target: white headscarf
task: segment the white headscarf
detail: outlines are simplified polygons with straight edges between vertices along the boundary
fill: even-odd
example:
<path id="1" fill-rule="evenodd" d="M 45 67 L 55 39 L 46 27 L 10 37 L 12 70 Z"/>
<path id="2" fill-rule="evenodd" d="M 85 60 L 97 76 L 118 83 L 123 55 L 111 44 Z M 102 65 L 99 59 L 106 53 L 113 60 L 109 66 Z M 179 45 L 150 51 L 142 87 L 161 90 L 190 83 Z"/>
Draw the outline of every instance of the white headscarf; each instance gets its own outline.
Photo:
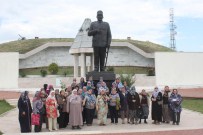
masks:
<path id="1" fill-rule="evenodd" d="M 77 93 L 75 96 L 74 92 L 78 92 L 77 91 L 75 88 L 72 92 L 70 99 L 70 102 L 72 102 L 72 100 L 76 99 L 77 95 Z"/>
<path id="2" fill-rule="evenodd" d="M 159 92 L 161 92 L 158 87 L 155 87 L 153 93 L 152 94 L 155 99 L 157 97 Z M 158 91 L 155 90 L 156 88 L 157 90 Z"/>
<path id="3" fill-rule="evenodd" d="M 56 93 L 52 90 L 51 90 L 49 94 L 48 98 L 55 99 L 55 95 L 54 93 L 54 96 L 51 95 L 53 92 Z"/>

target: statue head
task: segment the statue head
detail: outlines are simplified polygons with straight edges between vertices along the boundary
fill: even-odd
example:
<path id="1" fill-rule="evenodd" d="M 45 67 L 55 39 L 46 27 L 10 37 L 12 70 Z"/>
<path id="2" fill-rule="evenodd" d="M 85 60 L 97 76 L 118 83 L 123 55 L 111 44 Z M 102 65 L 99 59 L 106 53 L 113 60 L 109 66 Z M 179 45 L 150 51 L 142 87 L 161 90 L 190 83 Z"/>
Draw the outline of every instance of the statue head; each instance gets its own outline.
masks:
<path id="1" fill-rule="evenodd" d="M 97 10 L 97 19 L 98 21 L 102 21 L 103 17 L 103 13 L 100 9 L 98 12 Z"/>

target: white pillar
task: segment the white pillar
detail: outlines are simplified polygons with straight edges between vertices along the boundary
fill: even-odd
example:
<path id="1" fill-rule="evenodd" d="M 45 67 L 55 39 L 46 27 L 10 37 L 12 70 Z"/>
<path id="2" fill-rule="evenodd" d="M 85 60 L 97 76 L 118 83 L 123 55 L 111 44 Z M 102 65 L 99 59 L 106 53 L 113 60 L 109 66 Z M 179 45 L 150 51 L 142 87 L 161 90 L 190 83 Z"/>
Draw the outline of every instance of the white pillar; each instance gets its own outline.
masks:
<path id="1" fill-rule="evenodd" d="M 90 57 L 90 62 L 91 64 L 90 65 L 93 72 L 94 69 L 94 53 L 92 53 Z"/>
<path id="2" fill-rule="evenodd" d="M 86 57 L 85 53 L 81 53 L 81 62 L 80 60 L 81 66 L 81 77 L 85 77 L 86 71 Z"/>
<path id="3" fill-rule="evenodd" d="M 74 54 L 74 77 L 78 77 L 78 71 L 79 61 L 78 57 L 79 58 L 78 54 Z"/>

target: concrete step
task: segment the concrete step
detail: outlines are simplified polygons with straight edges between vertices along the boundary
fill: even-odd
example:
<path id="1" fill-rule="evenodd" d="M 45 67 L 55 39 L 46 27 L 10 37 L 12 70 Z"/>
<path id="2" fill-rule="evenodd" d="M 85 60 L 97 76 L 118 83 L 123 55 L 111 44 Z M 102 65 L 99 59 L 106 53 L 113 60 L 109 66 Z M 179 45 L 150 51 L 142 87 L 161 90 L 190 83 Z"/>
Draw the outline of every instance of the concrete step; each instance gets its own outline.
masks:
<path id="1" fill-rule="evenodd" d="M 6 100 L 9 104 L 13 106 L 17 106 L 18 99 L 6 99 Z"/>

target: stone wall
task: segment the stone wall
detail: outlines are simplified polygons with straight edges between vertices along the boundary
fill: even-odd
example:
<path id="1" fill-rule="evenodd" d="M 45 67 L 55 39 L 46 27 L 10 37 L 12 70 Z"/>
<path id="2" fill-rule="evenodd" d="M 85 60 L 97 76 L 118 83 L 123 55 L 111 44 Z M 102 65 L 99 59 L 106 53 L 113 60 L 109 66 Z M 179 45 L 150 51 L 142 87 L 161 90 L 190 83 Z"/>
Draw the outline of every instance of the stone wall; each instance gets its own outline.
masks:
<path id="1" fill-rule="evenodd" d="M 41 67 L 47 66 L 53 62 L 57 63 L 60 66 L 74 66 L 74 59 L 73 55 L 70 55 L 69 52 L 70 47 L 68 46 L 60 46 L 56 47 L 49 47 L 39 52 L 24 59 L 20 59 L 19 64 L 20 69 L 28 68 Z M 150 66 L 154 66 L 154 59 L 152 58 L 147 58 L 143 56 L 131 49 L 127 47 L 111 47 L 109 51 L 109 54 L 107 66 L 138 66 L 143 67 Z M 88 55 L 86 58 L 86 65 L 89 66 L 90 66 L 90 58 Z"/>

